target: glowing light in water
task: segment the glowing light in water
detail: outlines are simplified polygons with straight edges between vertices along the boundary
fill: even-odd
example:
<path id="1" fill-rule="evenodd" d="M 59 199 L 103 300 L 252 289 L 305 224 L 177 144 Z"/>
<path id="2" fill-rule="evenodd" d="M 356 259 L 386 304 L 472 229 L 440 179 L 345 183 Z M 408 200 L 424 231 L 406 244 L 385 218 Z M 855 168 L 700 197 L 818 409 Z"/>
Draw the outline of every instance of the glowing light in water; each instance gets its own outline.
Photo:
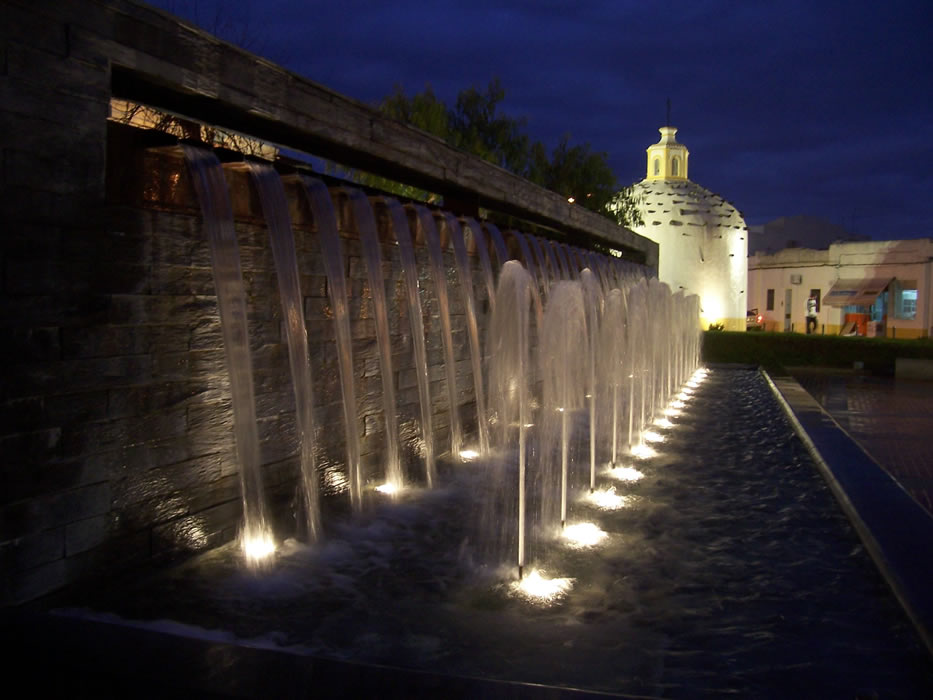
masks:
<path id="1" fill-rule="evenodd" d="M 648 445 L 640 444 L 632 447 L 631 454 L 638 459 L 647 459 L 656 456 L 657 452 Z"/>
<path id="2" fill-rule="evenodd" d="M 691 395 L 683 391 L 681 393 L 677 395 L 677 400 L 682 403 L 690 399 Z"/>
<path id="3" fill-rule="evenodd" d="M 254 535 L 245 537 L 242 544 L 243 551 L 249 564 L 254 565 L 259 564 L 273 555 L 276 549 L 275 543 L 272 537 L 267 532 L 262 534 Z"/>
<path id="4" fill-rule="evenodd" d="M 645 475 L 640 471 L 633 467 L 616 467 L 608 470 L 607 472 L 608 476 L 617 480 L 632 482 L 642 479 Z"/>
<path id="5" fill-rule="evenodd" d="M 595 546 L 607 536 L 606 532 L 602 530 L 595 524 L 586 522 L 587 523 L 576 523 L 565 527 L 562 534 L 568 545 L 575 548 L 583 548 Z"/>
<path id="6" fill-rule="evenodd" d="M 658 427 L 668 429 L 674 427 L 674 423 L 672 423 L 667 417 L 663 417 L 655 420 L 655 425 Z"/>
<path id="7" fill-rule="evenodd" d="M 599 489 L 587 495 L 588 500 L 599 508 L 605 510 L 615 510 L 624 507 L 626 503 L 625 497 L 615 493 L 615 487 L 610 487 L 607 489 Z"/>
<path id="8" fill-rule="evenodd" d="M 388 495 L 392 495 L 396 494 L 401 490 L 399 486 L 395 484 L 387 482 L 376 487 L 375 490 L 381 493 Z"/>
<path id="9" fill-rule="evenodd" d="M 653 443 L 660 443 L 665 441 L 664 436 L 651 430 L 645 431 L 642 435 L 642 439 L 648 442 Z"/>
<path id="10" fill-rule="evenodd" d="M 545 578 L 539 570 L 535 569 L 520 580 L 512 583 L 510 587 L 512 592 L 533 602 L 544 604 L 548 604 L 556 602 L 563 598 L 572 588 L 575 579 L 569 578 Z"/>
<path id="11" fill-rule="evenodd" d="M 694 389 L 698 388 L 700 385 L 700 381 L 695 379 L 690 380 L 685 383 L 687 387 Z"/>
<path id="12" fill-rule="evenodd" d="M 676 408 L 670 407 L 663 410 L 663 414 L 668 417 L 676 417 L 682 415 L 680 410 Z"/>
<path id="13" fill-rule="evenodd" d="M 479 456 L 479 452 L 475 450 L 470 449 L 466 449 L 460 451 L 459 455 L 462 461 L 471 461 L 475 459 Z"/>
<path id="14" fill-rule="evenodd" d="M 694 392 L 694 389 L 688 386 L 686 386 L 682 389 L 681 393 L 687 396 L 692 396 Z"/>
<path id="15" fill-rule="evenodd" d="M 686 405 L 684 401 L 680 400 L 676 400 L 671 402 L 670 406 L 675 409 L 681 409 L 685 408 Z"/>

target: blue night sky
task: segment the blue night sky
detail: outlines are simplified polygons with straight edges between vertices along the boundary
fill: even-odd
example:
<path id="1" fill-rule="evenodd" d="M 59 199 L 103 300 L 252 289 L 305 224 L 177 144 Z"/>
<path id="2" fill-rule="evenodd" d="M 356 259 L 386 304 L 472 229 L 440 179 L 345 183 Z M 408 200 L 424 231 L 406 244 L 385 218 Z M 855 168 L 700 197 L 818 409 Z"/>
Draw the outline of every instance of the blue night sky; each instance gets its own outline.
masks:
<path id="1" fill-rule="evenodd" d="M 339 93 L 373 105 L 399 85 L 410 95 L 429 85 L 450 105 L 463 87 L 484 86 L 497 75 L 506 91 L 503 112 L 527 119 L 527 133 L 552 148 L 563 134 L 606 154 L 622 185 L 645 177 L 645 148 L 658 140 L 657 128 L 665 123 L 665 99 L 672 99 L 672 123 L 690 151 L 690 178 L 735 203 L 752 225 L 795 214 L 817 215 L 874 239 L 933 236 L 933 175 L 929 164 L 933 161 L 933 77 L 933 2 L 913 1 L 784 0 L 774 3 L 739 0 L 562 2 L 553 0 L 390 2 L 294 0 L 161 0 L 155 3 Z"/>

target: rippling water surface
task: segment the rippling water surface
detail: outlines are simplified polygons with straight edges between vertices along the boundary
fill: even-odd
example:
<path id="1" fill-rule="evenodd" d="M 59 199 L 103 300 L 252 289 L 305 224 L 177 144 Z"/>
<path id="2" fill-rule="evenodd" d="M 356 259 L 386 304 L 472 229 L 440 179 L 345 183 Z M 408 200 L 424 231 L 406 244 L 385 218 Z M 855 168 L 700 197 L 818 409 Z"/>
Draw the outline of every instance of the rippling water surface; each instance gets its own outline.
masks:
<path id="1" fill-rule="evenodd" d="M 512 596 L 506 583 L 478 561 L 475 492 L 488 465 L 474 462 L 446 475 L 446 487 L 385 502 L 359 521 L 331 524 L 326 542 L 312 550 L 287 542 L 271 571 L 253 575 L 239 569 L 231 548 L 222 548 L 154 579 L 141 580 L 89 602 L 78 614 L 114 613 L 137 624 L 165 626 L 164 619 L 194 627 L 196 633 L 285 647 L 294 652 L 435 671 L 666 697 L 688 697 L 725 691 L 740 697 L 933 697 L 933 669 L 924 649 L 757 372 L 716 369 L 665 434 L 657 457 L 637 464 L 646 477 L 635 483 L 603 481 L 628 498 L 626 507 L 611 512 L 576 503 L 571 520 L 590 519 L 609 535 L 600 546 L 585 549 L 546 547 L 537 563 L 549 574 L 575 579 L 569 594 L 547 607 Z"/>

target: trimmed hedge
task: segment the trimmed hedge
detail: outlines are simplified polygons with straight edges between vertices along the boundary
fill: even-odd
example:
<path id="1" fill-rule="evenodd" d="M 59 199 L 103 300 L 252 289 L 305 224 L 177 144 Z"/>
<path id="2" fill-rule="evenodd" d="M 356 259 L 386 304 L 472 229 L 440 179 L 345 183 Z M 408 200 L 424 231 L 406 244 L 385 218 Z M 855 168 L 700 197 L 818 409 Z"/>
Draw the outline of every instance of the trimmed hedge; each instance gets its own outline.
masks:
<path id="1" fill-rule="evenodd" d="M 704 331 L 702 355 L 704 362 L 754 364 L 763 366 L 771 373 L 784 374 L 787 366 L 813 366 L 851 369 L 859 361 L 867 372 L 882 375 L 894 375 L 896 358 L 918 358 L 933 359 L 933 341 L 926 339 L 906 340 L 844 336 L 809 335 L 796 333 Z"/>

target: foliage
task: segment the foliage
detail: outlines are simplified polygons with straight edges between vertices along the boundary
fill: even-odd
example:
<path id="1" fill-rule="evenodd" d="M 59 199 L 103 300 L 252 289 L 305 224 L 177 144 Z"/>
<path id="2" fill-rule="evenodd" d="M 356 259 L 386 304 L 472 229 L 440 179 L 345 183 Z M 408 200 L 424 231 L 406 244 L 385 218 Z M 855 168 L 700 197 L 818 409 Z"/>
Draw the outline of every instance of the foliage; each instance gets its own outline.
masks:
<path id="1" fill-rule="evenodd" d="M 513 118 L 500 112 L 499 107 L 505 96 L 505 91 L 498 79 L 493 79 L 484 91 L 473 87 L 461 91 L 453 108 L 448 107 L 436 97 L 430 85 L 422 92 L 409 98 L 398 85 L 392 94 L 381 102 L 380 109 L 386 115 L 407 123 L 443 139 L 453 146 L 481 157 L 625 226 L 639 225 L 641 221 L 630 188 L 621 189 L 609 165 L 607 153 L 593 151 L 589 144 L 571 146 L 569 134 L 564 136 L 550 154 L 541 142 L 533 142 L 525 132 L 526 120 Z"/>
<path id="2" fill-rule="evenodd" d="M 785 367 L 808 366 L 852 369 L 855 362 L 861 362 L 865 370 L 875 374 L 893 375 L 896 357 L 933 359 L 933 344 L 930 340 L 870 338 L 793 333 L 753 332 L 705 332 L 703 346 L 703 360 L 707 362 L 754 364 L 763 366 L 774 374 L 786 374 Z"/>

